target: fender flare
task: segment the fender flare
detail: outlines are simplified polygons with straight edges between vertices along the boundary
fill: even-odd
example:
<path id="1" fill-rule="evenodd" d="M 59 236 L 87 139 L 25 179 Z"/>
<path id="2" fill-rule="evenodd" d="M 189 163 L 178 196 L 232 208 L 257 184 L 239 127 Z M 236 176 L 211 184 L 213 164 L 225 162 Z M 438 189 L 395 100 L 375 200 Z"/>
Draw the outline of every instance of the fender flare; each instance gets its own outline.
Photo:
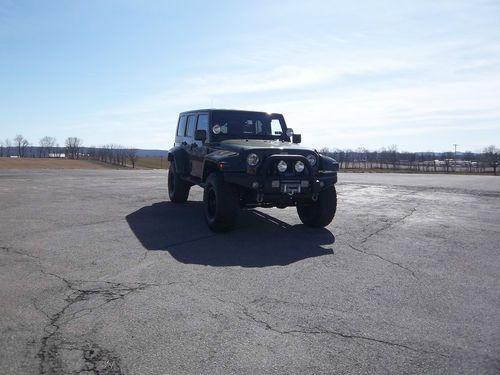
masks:
<path id="1" fill-rule="evenodd" d="M 176 166 L 176 172 L 182 174 L 189 174 L 190 172 L 189 154 L 181 147 L 175 147 L 169 151 L 167 157 L 170 162 L 175 160 Z"/>
<path id="2" fill-rule="evenodd" d="M 337 171 L 339 170 L 339 166 L 338 162 L 334 159 L 328 156 L 320 154 L 320 169 L 326 171 Z"/>

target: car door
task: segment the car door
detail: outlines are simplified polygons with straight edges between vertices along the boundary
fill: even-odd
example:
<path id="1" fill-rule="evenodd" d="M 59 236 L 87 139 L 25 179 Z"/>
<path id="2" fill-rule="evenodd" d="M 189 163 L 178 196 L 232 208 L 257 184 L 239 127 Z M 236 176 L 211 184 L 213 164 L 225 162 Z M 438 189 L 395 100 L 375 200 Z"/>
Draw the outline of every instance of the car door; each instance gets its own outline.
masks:
<path id="1" fill-rule="evenodd" d="M 203 174 L 203 164 L 205 156 L 207 152 L 206 142 L 208 142 L 208 139 L 205 142 L 193 140 L 192 151 L 191 149 L 192 161 L 192 174 L 193 176 L 201 179 Z M 196 130 L 205 130 L 208 138 L 208 128 L 209 118 L 208 113 L 199 113 L 197 121 Z"/>
<path id="2" fill-rule="evenodd" d="M 194 135 L 196 127 L 197 118 L 197 114 L 189 114 L 187 117 L 187 122 L 185 132 L 184 142 L 181 146 L 186 150 L 189 156 L 189 163 L 190 175 L 194 176 L 193 173 L 193 154 L 195 147 Z"/>

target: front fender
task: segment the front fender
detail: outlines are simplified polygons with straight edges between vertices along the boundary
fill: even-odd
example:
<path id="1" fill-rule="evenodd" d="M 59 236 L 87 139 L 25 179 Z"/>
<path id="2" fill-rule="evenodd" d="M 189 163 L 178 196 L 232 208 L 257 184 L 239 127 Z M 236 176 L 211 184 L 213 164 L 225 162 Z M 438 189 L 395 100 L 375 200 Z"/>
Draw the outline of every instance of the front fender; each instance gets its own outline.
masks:
<path id="1" fill-rule="evenodd" d="M 335 171 L 335 172 L 339 170 L 339 166 L 338 162 L 334 159 L 325 155 L 320 154 L 319 170 L 324 171 Z"/>

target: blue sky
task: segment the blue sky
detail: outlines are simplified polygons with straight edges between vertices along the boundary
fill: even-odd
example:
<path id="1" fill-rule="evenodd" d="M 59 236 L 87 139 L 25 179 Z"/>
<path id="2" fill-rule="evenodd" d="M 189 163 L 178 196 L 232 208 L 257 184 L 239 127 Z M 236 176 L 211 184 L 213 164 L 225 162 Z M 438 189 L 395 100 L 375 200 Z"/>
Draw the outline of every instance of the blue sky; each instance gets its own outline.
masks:
<path id="1" fill-rule="evenodd" d="M 302 135 L 304 144 L 317 147 L 378 149 L 395 143 L 401 151 L 448 151 L 457 143 L 459 150 L 477 151 L 490 144 L 500 145 L 500 1 L 226 1 L 44 1 L 0 0 L 0 139 L 12 138 L 20 132 L 34 144 L 45 135 L 54 136 L 62 145 L 66 137 L 79 136 L 87 146 L 112 143 L 135 147 L 168 149 L 172 143 L 178 113 L 183 110 L 209 107 L 251 109 L 283 113 L 290 127 Z"/>

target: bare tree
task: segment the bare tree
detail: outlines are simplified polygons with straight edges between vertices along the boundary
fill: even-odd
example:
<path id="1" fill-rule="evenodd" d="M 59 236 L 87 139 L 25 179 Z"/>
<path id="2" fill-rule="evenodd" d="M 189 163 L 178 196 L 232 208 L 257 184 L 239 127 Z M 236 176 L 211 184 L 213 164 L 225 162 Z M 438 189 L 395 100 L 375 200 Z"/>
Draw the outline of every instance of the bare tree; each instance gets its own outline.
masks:
<path id="1" fill-rule="evenodd" d="M 78 159 L 80 154 L 80 147 L 82 147 L 83 143 L 83 142 L 80 138 L 74 137 L 68 137 L 65 142 L 66 150 L 66 157 L 73 159 Z"/>
<path id="2" fill-rule="evenodd" d="M 14 142 L 15 146 L 16 147 L 18 152 L 18 156 L 21 156 L 21 145 L 24 139 L 24 137 L 23 136 L 19 134 L 14 138 Z"/>
<path id="3" fill-rule="evenodd" d="M 395 169 L 398 162 L 398 152 L 397 147 L 396 145 L 392 145 L 388 147 L 387 152 L 388 162 L 392 164 L 394 170 Z"/>
<path id="4" fill-rule="evenodd" d="M 14 138 L 14 142 L 16 149 L 17 147 L 18 156 L 21 157 L 22 157 L 21 150 L 22 144 L 24 140 L 24 137 L 20 134 Z"/>
<path id="5" fill-rule="evenodd" d="M 132 164 L 132 168 L 135 168 L 136 162 L 137 162 L 139 157 L 138 156 L 137 149 L 133 148 L 130 148 L 126 150 L 127 157 L 131 164 Z"/>
<path id="6" fill-rule="evenodd" d="M 496 176 L 496 171 L 499 163 L 500 161 L 500 150 L 493 145 L 490 145 L 483 150 L 483 158 L 487 165 L 493 168 L 494 173 Z"/>
<path id="7" fill-rule="evenodd" d="M 99 159 L 98 158 L 98 151 L 96 147 L 95 146 L 91 146 L 87 148 L 87 149 L 88 158 L 95 160 Z"/>
<path id="8" fill-rule="evenodd" d="M 56 144 L 56 139 L 53 137 L 45 136 L 44 138 L 40 139 L 39 143 L 40 147 L 40 156 L 47 157 L 52 153 L 54 148 Z"/>
<path id="9" fill-rule="evenodd" d="M 28 140 L 24 138 L 21 134 L 18 134 L 14 139 L 14 144 L 17 149 L 18 155 L 20 157 L 24 157 L 26 153 L 26 151 L 29 146 L 30 145 Z"/>
<path id="10" fill-rule="evenodd" d="M 6 138 L 4 141 L 5 155 L 6 157 L 10 157 L 11 156 L 11 152 L 12 144 L 10 140 L 11 139 Z"/>
<path id="11" fill-rule="evenodd" d="M 363 147 L 359 147 L 356 151 L 357 154 L 358 166 L 361 170 L 361 166 L 363 162 L 363 164 L 365 169 L 367 168 L 368 154 L 369 151 L 365 148 Z"/>
<path id="12" fill-rule="evenodd" d="M 340 169 L 346 168 L 345 167 L 344 163 L 345 157 L 345 153 L 344 151 L 340 149 L 336 149 L 333 153 L 333 157 L 338 161 Z"/>

